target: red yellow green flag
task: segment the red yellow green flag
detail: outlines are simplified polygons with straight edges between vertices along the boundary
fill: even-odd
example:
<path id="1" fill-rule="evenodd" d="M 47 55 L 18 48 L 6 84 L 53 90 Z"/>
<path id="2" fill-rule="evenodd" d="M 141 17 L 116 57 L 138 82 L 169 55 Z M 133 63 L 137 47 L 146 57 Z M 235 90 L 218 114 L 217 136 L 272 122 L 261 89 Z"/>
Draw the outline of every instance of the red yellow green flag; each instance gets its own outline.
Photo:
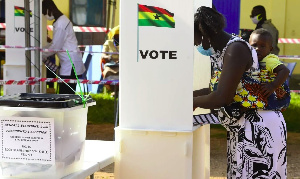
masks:
<path id="1" fill-rule="evenodd" d="M 151 6 L 144 5 L 138 4 L 138 25 L 141 26 L 151 26 L 162 27 L 175 28 L 175 21 L 173 17 L 174 17 L 174 13 L 172 13 L 165 9 L 159 7 Z"/>
<path id="2" fill-rule="evenodd" d="M 25 14 L 24 11 L 25 13 L 25 8 L 22 7 L 14 6 L 14 15 L 17 16 L 25 16 Z M 30 10 L 30 17 L 32 17 L 32 13 Z"/>

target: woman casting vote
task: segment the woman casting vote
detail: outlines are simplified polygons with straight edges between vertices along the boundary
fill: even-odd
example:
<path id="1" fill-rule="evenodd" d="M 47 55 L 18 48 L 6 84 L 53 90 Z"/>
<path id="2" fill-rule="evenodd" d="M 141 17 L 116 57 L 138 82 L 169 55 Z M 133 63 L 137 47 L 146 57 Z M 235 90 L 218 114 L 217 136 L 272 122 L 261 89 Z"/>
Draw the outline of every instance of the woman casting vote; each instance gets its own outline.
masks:
<path id="1" fill-rule="evenodd" d="M 223 30 L 225 26 L 225 20 L 222 14 L 211 8 L 207 7 L 200 7 L 195 14 L 194 19 L 194 45 L 198 46 L 200 52 L 211 55 L 214 66 L 214 72 L 210 83 L 211 91 L 205 89 L 194 91 L 194 108 L 199 107 L 209 109 L 217 109 L 225 106 L 237 110 L 229 116 L 220 110 L 218 113 L 218 118 L 227 131 L 227 178 L 286 178 L 286 124 L 279 107 L 272 110 L 266 110 L 268 104 L 266 100 L 261 97 L 257 80 L 253 77 L 259 70 L 259 65 L 256 52 L 249 44 L 240 38 L 227 33 Z"/>

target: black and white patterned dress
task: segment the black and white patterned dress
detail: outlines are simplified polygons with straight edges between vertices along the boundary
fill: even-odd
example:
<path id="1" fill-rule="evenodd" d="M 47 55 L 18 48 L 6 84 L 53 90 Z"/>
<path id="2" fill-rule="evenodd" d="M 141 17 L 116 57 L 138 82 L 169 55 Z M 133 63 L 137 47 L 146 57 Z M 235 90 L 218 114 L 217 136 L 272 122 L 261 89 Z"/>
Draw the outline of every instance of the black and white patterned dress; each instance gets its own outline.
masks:
<path id="1" fill-rule="evenodd" d="M 286 141 L 287 137 L 286 126 L 282 113 L 278 111 L 271 111 L 254 109 L 245 112 L 240 119 L 233 118 L 231 119 L 225 116 L 220 110 L 215 118 L 212 114 L 200 115 L 194 116 L 194 125 L 211 124 L 219 123 L 225 127 L 227 131 L 227 178 L 245 179 L 247 178 L 284 179 L 287 175 L 286 167 L 287 163 L 286 156 Z M 235 41 L 243 41 L 238 37 L 233 37 L 228 43 L 222 52 L 217 52 L 212 59 L 215 67 L 222 69 L 225 52 L 228 46 Z M 253 64 L 251 70 L 258 69 L 258 62 L 256 52 L 249 44 L 245 42 L 252 52 Z"/>

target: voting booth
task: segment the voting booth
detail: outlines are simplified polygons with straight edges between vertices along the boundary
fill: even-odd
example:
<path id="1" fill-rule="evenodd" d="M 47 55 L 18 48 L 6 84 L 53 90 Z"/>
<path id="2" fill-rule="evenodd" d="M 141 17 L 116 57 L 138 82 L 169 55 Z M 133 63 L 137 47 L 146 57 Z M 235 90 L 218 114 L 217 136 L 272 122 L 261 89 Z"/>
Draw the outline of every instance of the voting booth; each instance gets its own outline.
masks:
<path id="1" fill-rule="evenodd" d="M 31 94 L 23 93 L 19 95 L 11 95 L 0 97 L 0 120 L 1 130 L 0 134 L 2 141 L 0 149 L 1 154 L 0 161 L 1 163 L 0 178 L 39 178 L 48 179 L 61 178 L 67 175 L 82 169 L 84 155 L 88 106 L 95 105 L 91 98 L 88 99 L 85 108 L 77 95 L 65 95 Z"/>
<path id="2" fill-rule="evenodd" d="M 120 111 L 119 127 L 115 128 L 116 138 L 115 173 L 115 179 L 129 178 L 134 179 L 150 179 L 154 178 L 159 179 L 171 178 L 176 179 L 209 178 L 209 126 L 193 127 L 193 104 L 192 95 L 193 89 L 208 87 L 210 76 L 210 58 L 202 56 L 194 49 L 194 13 L 198 7 L 203 5 L 211 7 L 211 0 L 192 1 L 170 0 L 161 1 L 157 0 L 133 0 L 131 1 L 121 1 L 120 16 L 121 20 L 120 29 L 120 93 L 119 97 Z M 199 109 L 198 113 L 208 113 L 209 111 Z"/>
<path id="3" fill-rule="evenodd" d="M 30 33 L 30 46 L 34 46 L 35 39 L 34 38 L 34 16 L 37 15 L 34 11 L 34 1 L 30 1 L 30 9 L 31 13 L 30 18 L 30 32 L 25 31 L 25 17 L 23 13 L 24 5 L 24 1 L 16 0 L 10 0 L 5 2 L 6 26 L 5 37 L 5 41 L 6 45 L 11 46 L 18 46 L 25 47 L 25 34 Z M 31 60 L 29 57 L 25 57 L 25 48 L 9 48 L 5 50 L 5 63 L 3 67 L 3 78 L 5 81 L 10 80 L 24 80 L 26 77 L 26 61 L 31 64 L 31 73 L 34 77 L 34 71 L 39 69 L 42 74 L 44 78 L 46 71 L 40 57 L 40 66 L 35 66 L 34 51 L 31 51 Z M 13 94 L 24 92 L 26 91 L 26 85 L 4 85 L 3 93 L 8 95 Z M 46 18 L 41 15 L 43 11 L 40 11 L 40 30 L 41 34 L 40 37 L 41 46 L 46 44 L 47 31 L 46 26 L 47 22 Z M 45 84 L 41 83 L 42 85 L 34 87 L 41 88 L 41 92 L 45 90 Z M 42 5 L 40 2 L 40 10 Z"/>

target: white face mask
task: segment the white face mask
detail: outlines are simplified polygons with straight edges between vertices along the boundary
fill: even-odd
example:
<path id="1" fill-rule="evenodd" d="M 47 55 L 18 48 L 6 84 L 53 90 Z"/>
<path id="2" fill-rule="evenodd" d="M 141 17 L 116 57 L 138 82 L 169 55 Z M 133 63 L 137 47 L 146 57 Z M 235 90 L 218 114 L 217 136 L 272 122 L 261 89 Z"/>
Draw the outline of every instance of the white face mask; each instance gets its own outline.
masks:
<path id="1" fill-rule="evenodd" d="M 45 15 L 47 19 L 47 20 L 51 21 L 54 20 L 54 17 L 52 13 L 51 12 L 51 16 L 48 15 L 48 11 L 47 9 L 47 14 Z"/>
<path id="2" fill-rule="evenodd" d="M 52 15 L 50 16 L 46 15 L 47 20 L 51 21 L 54 20 L 54 16 Z"/>
<path id="3" fill-rule="evenodd" d="M 252 18 L 251 19 L 254 24 L 259 24 L 257 23 L 261 20 L 260 16 L 262 16 L 260 14 Z"/>

